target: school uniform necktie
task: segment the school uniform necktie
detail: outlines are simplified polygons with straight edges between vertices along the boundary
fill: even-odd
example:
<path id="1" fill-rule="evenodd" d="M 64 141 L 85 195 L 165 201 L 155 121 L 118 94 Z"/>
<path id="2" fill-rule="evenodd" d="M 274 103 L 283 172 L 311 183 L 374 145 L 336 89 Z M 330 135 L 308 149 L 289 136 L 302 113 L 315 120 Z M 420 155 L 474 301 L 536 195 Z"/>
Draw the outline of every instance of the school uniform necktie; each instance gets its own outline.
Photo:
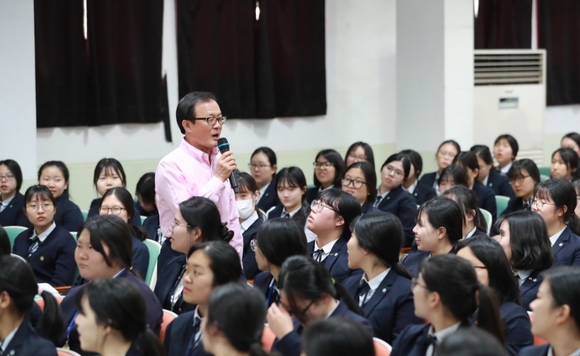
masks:
<path id="1" fill-rule="evenodd" d="M 438 345 L 438 341 L 437 337 L 432 335 L 428 335 L 428 342 L 432 347 L 432 356 L 436 356 L 436 353 Z"/>
<path id="2" fill-rule="evenodd" d="M 268 295 L 266 303 L 266 307 L 268 307 L 273 304 L 278 304 L 279 302 L 279 294 L 277 288 L 277 282 L 274 280 L 272 284 L 269 289 Z"/>
<path id="3" fill-rule="evenodd" d="M 370 285 L 365 280 L 361 280 L 360 285 L 357 291 L 356 295 L 356 299 L 361 307 L 365 305 L 367 301 L 367 296 L 370 290 Z"/>
<path id="4" fill-rule="evenodd" d="M 315 251 L 314 251 L 312 255 L 313 258 L 318 262 L 322 262 L 324 253 L 324 251 L 323 249 L 319 249 Z"/>
<path id="5" fill-rule="evenodd" d="M 283 218 L 285 218 L 289 219 L 291 217 L 289 213 L 285 212 L 287 213 L 284 213 Z"/>
<path id="6" fill-rule="evenodd" d="M 199 332 L 201 324 L 201 320 L 198 316 L 194 316 L 194 324 L 192 334 L 187 348 L 186 355 L 187 356 L 193 356 L 196 352 L 199 347 L 200 342 L 201 338 L 201 333 Z"/>
<path id="7" fill-rule="evenodd" d="M 380 203 L 383 199 L 383 196 L 379 195 L 377 195 L 377 196 L 374 203 L 374 207 L 378 207 Z"/>
<path id="8" fill-rule="evenodd" d="M 39 247 L 40 243 L 39 237 L 35 235 L 36 236 L 31 237 L 30 240 L 30 244 L 28 256 L 29 257 L 37 251 Z"/>

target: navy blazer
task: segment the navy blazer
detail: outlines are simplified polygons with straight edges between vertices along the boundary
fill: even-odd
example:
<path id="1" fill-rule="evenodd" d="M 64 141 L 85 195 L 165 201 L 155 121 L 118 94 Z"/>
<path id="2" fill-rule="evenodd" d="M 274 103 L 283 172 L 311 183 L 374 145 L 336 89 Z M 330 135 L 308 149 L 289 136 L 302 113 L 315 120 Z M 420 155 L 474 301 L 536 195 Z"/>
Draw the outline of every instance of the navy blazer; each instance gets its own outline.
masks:
<path id="1" fill-rule="evenodd" d="M 194 322 L 195 310 L 181 314 L 168 325 L 165 333 L 164 346 L 167 356 L 183 356 L 187 354 L 187 348 L 193 332 L 193 324 Z M 204 350 L 201 339 L 200 344 L 193 356 L 211 356 Z"/>
<path id="2" fill-rule="evenodd" d="M 437 193 L 433 186 L 418 182 L 418 183 L 413 192 L 412 195 L 414 198 L 417 205 L 420 205 L 427 201 L 432 199 L 436 197 Z"/>
<path id="3" fill-rule="evenodd" d="M 413 229 L 415 225 L 415 214 L 417 209 L 417 205 L 415 200 L 411 194 L 399 186 L 388 193 L 386 197 L 381 200 L 377 208 L 382 211 L 391 213 L 398 217 L 402 224 L 404 230 L 405 236 L 404 246 L 407 247 L 411 246 L 414 240 L 414 236 Z"/>
<path id="4" fill-rule="evenodd" d="M 132 266 L 134 270 L 138 271 L 141 277 L 145 278 L 148 270 L 149 264 L 149 260 L 150 256 L 149 251 L 147 247 L 144 243 L 134 236 L 132 236 L 132 250 L 133 254 L 132 259 Z"/>
<path id="5" fill-rule="evenodd" d="M 139 201 L 136 201 L 135 204 L 135 214 L 141 216 L 149 217 L 154 215 L 158 215 L 159 214 L 157 208 L 149 212 L 145 211 L 145 210 L 141 205 Z"/>
<path id="6" fill-rule="evenodd" d="M 430 344 L 428 336 L 428 332 L 431 326 L 431 323 L 426 325 L 410 325 L 401 333 L 392 346 L 391 356 L 425 356 L 427 350 Z M 473 325 L 469 320 L 461 321 L 460 328 L 466 328 L 473 327 Z"/>
<path id="7" fill-rule="evenodd" d="M 519 351 L 524 347 L 533 345 L 533 336 L 531 332 L 531 323 L 526 309 L 521 305 L 511 302 L 503 302 L 500 306 L 500 315 L 503 323 L 506 346 L 510 356 L 517 356 Z"/>
<path id="8" fill-rule="evenodd" d="M 6 350 L 2 354 L 7 356 L 11 355 L 20 356 L 32 355 L 37 356 L 57 356 L 56 348 L 52 342 L 41 337 L 26 318 L 25 318 L 18 328 L 11 341 L 7 345 L 3 346 Z"/>
<path id="9" fill-rule="evenodd" d="M 163 243 L 160 253 L 157 260 L 157 276 L 160 276 L 162 269 L 166 266 L 168 261 L 173 258 L 183 254 L 172 249 L 170 239 L 166 239 Z"/>
<path id="10" fill-rule="evenodd" d="M 64 329 L 64 333 L 60 339 L 59 346 L 65 345 L 67 338 L 67 330 L 71 324 L 72 328 L 69 337 L 68 344 L 70 349 L 82 355 L 95 355 L 95 354 L 82 351 L 79 343 L 77 327 L 74 323 L 74 319 L 78 311 L 75 301 L 77 293 L 86 285 L 82 285 L 77 287 L 73 287 L 67 294 L 60 304 L 63 313 Z M 126 271 L 117 278 L 125 278 L 132 283 L 136 285 L 140 289 L 146 305 L 146 320 L 149 327 L 154 333 L 158 335 L 160 330 L 163 317 L 163 313 L 162 308 L 157 298 L 151 289 L 141 280 L 130 272 Z"/>
<path id="11" fill-rule="evenodd" d="M 540 285 L 543 279 L 539 277 L 540 271 L 533 271 L 525 282 L 520 286 L 520 293 L 522 302 L 522 306 L 527 310 L 530 310 L 529 304 L 535 299 Z"/>
<path id="12" fill-rule="evenodd" d="M 476 181 L 473 186 L 472 190 L 476 193 L 478 200 L 478 204 L 479 208 L 483 208 L 491 213 L 494 222 L 497 218 L 497 207 L 495 197 L 493 190 L 489 188 L 484 186 L 480 183 Z"/>
<path id="13" fill-rule="evenodd" d="M 67 192 L 64 192 L 60 197 L 56 199 L 56 212 L 54 216 L 54 220 L 56 224 L 61 226 L 68 231 L 73 232 L 78 232 L 84 222 L 84 219 L 80 209 L 77 205 L 70 200 Z"/>
<path id="14" fill-rule="evenodd" d="M 306 214 L 307 210 L 304 205 L 302 205 L 299 211 L 294 214 L 291 218 L 293 220 L 297 222 L 299 226 L 303 227 L 305 226 L 307 221 L 308 215 Z M 275 218 L 281 218 L 284 210 L 284 206 L 281 204 L 279 204 L 272 210 L 267 214 L 267 220 Z"/>
<path id="15" fill-rule="evenodd" d="M 514 192 L 508 179 L 506 176 L 502 175 L 495 169 L 491 169 L 489 173 L 486 186 L 491 189 L 492 189 L 495 195 L 500 195 L 510 197 L 510 198 L 515 196 Z"/>
<path id="16" fill-rule="evenodd" d="M 17 226 L 30 227 L 32 226 L 28 219 L 24 213 L 24 197 L 21 193 L 17 193 L 12 199 L 7 207 L 0 214 L 0 226 Z"/>
<path id="17" fill-rule="evenodd" d="M 262 271 L 256 275 L 254 280 L 253 287 L 258 289 L 264 296 L 266 300 L 268 307 L 276 301 L 274 300 L 268 300 L 268 297 L 270 286 L 271 281 L 272 283 L 273 277 L 270 272 L 266 271 Z"/>
<path id="18" fill-rule="evenodd" d="M 422 184 L 426 185 L 435 189 L 434 187 L 436 183 L 436 178 L 437 172 L 430 172 L 432 173 L 427 173 L 421 176 L 419 183 Z"/>
<path id="19" fill-rule="evenodd" d="M 259 227 L 263 224 L 263 220 L 259 218 L 242 234 L 244 243 L 243 248 L 243 257 L 242 259 L 243 269 L 247 279 L 254 279 L 256 275 L 260 272 L 258 268 L 257 263 L 255 257 L 255 253 L 252 249 L 250 245 L 251 241 L 255 239 Z"/>
<path id="20" fill-rule="evenodd" d="M 530 210 L 531 207 L 528 205 L 525 209 L 524 207 L 524 201 L 521 197 L 515 196 L 511 198 L 510 199 L 506 208 L 502 214 L 500 215 L 503 216 L 512 212 L 518 211 L 524 209 Z"/>
<path id="21" fill-rule="evenodd" d="M 555 257 L 554 262 L 552 268 L 563 265 L 580 266 L 580 237 L 572 232 L 572 230 L 567 226 L 552 247 Z"/>
<path id="22" fill-rule="evenodd" d="M 421 264 L 423 260 L 430 256 L 430 251 L 422 251 L 416 250 L 416 252 L 411 252 L 403 259 L 402 263 L 413 276 L 418 277 L 419 269 Z"/>
<path id="23" fill-rule="evenodd" d="M 57 224 L 55 228 L 39 246 L 37 250 L 29 257 L 29 250 L 31 243 L 30 237 L 34 234 L 34 229 L 31 228 L 19 234 L 14 242 L 13 253 L 18 255 L 25 259 L 32 268 L 36 278 L 37 283 L 47 283 L 53 286 L 67 286 L 72 285 L 77 268 L 74 256 L 76 245 L 76 241 L 69 232 Z"/>
<path id="24" fill-rule="evenodd" d="M 89 218 L 93 216 L 99 215 L 99 210 L 102 200 L 102 198 L 98 198 L 93 200 L 90 205 L 89 212 L 88 210 L 87 218 Z M 137 206 L 138 202 L 136 203 L 135 204 L 134 211 L 134 215 L 132 219 L 131 220 L 131 225 L 136 226 L 141 226 L 142 224 L 141 225 L 140 211 Z"/>
<path id="25" fill-rule="evenodd" d="M 321 263 L 327 268 L 334 279 L 340 282 L 352 275 L 356 275 L 360 276 L 363 273 L 361 269 L 353 270 L 348 267 L 347 239 L 339 238 L 334 245 L 330 253 Z M 307 251 L 310 256 L 313 256 L 315 241 L 312 241 L 307 244 Z"/>
<path id="26" fill-rule="evenodd" d="M 279 340 L 275 339 L 272 348 L 272 353 L 276 352 L 283 356 L 299 356 L 301 353 L 301 335 L 303 328 L 297 321 L 294 321 L 294 330 Z M 366 327 L 372 332 L 373 330 L 371 325 L 367 319 L 349 310 L 347 306 L 342 302 L 340 302 L 332 313 L 327 318 L 340 317 L 356 321 Z"/>
<path id="27" fill-rule="evenodd" d="M 534 346 L 530 346 L 525 348 L 520 351 L 519 356 L 547 356 L 550 348 L 550 344 L 544 344 L 546 345 Z"/>
<path id="28" fill-rule="evenodd" d="M 401 331 L 411 324 L 424 324 L 423 320 L 415 316 L 414 309 L 413 296 L 411 290 L 411 280 L 398 274 L 394 271 L 390 270 L 368 301 L 362 308 L 374 331 L 374 336 L 387 342 L 391 345 Z M 359 301 L 356 295 L 359 288 L 362 276 L 354 276 L 346 279 L 343 283 L 343 285 L 358 304 Z"/>
<path id="29" fill-rule="evenodd" d="M 177 314 L 181 314 L 195 309 L 195 305 L 190 304 L 184 301 L 181 295 L 172 308 L 171 303 L 171 297 L 177 285 L 179 277 L 180 277 L 186 262 L 186 254 L 180 254 L 180 256 L 170 259 L 158 275 L 158 279 L 155 287 L 154 292 L 160 302 L 163 309 L 171 310 Z"/>
<path id="30" fill-rule="evenodd" d="M 472 237 L 479 236 L 488 237 L 489 239 L 489 235 L 487 233 L 476 228 L 475 232 L 474 233 L 470 238 Z"/>
<path id="31" fill-rule="evenodd" d="M 265 212 L 266 212 L 273 207 L 279 205 L 280 201 L 277 192 L 277 184 L 276 179 L 273 179 L 268 186 L 256 205 L 260 209 Z"/>
<path id="32" fill-rule="evenodd" d="M 313 200 L 318 199 L 318 198 L 321 192 L 320 187 L 315 187 L 307 188 L 306 196 L 305 198 L 309 205 Z M 342 190 L 342 187 L 339 183 L 339 185 L 332 185 L 332 187 L 330 188 Z"/>
<path id="33" fill-rule="evenodd" d="M 143 227 L 147 232 L 148 237 L 153 240 L 157 242 L 159 242 L 159 238 L 158 233 L 160 226 L 159 215 L 157 214 L 153 214 L 146 218 L 143 223 Z"/>
<path id="34" fill-rule="evenodd" d="M 368 201 L 361 205 L 361 215 L 367 214 L 370 213 L 379 212 L 380 210 L 375 207 L 374 206 L 372 203 Z"/>

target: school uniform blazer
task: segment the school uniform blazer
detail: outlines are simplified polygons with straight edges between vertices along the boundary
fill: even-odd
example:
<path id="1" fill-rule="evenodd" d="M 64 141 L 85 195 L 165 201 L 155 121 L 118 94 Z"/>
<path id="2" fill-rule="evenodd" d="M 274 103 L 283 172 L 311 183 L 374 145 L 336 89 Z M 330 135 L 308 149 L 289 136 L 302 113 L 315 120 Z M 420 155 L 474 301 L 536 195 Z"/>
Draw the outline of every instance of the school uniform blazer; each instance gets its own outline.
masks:
<path id="1" fill-rule="evenodd" d="M 53 286 L 65 286 L 72 285 L 77 267 L 74 257 L 76 246 L 76 242 L 70 233 L 62 227 L 57 224 L 55 228 L 39 246 L 37 250 L 29 257 L 29 249 L 31 245 L 30 237 L 34 234 L 34 229 L 31 228 L 19 234 L 14 242 L 13 253 L 23 257 L 33 269 L 37 283 L 47 283 Z"/>
<path id="2" fill-rule="evenodd" d="M 158 335 L 160 330 L 163 314 L 162 308 L 157 298 L 151 289 L 140 279 L 128 271 L 127 271 L 117 278 L 125 278 L 136 286 L 141 290 L 141 294 L 145 301 L 146 307 L 146 319 L 148 326 L 154 333 Z M 63 346 L 66 341 L 66 332 L 73 319 L 78 311 L 75 301 L 77 293 L 86 285 L 82 285 L 71 289 L 61 303 L 61 309 L 63 314 L 64 332 L 61 336 L 58 346 Z M 68 345 L 70 349 L 82 355 L 95 355 L 95 354 L 81 351 L 76 324 L 73 323 L 73 327 L 70 333 Z"/>
<path id="3" fill-rule="evenodd" d="M 182 269 L 186 262 L 186 254 L 181 254 L 180 256 L 170 259 L 158 275 L 157 283 L 155 287 L 154 292 L 160 302 L 163 309 L 171 310 L 177 314 L 181 314 L 195 309 L 195 305 L 184 302 L 182 297 L 180 297 L 172 309 L 171 304 L 171 297 L 180 276 Z"/>
<path id="4" fill-rule="evenodd" d="M 159 241 L 158 231 L 160 227 L 159 216 L 158 214 L 148 216 L 143 223 L 143 227 L 147 232 L 149 238 L 157 242 Z"/>
<path id="5" fill-rule="evenodd" d="M 365 203 L 361 205 L 361 215 L 367 214 L 370 213 L 379 212 L 380 210 L 373 205 L 373 204 L 369 202 L 365 202 Z"/>
<path id="6" fill-rule="evenodd" d="M 294 214 L 291 218 L 291 219 L 295 221 L 300 225 L 298 226 L 304 227 L 306 224 L 306 220 L 309 216 L 304 214 L 309 210 L 305 209 L 304 205 L 303 205 L 298 212 Z M 267 220 L 273 219 L 276 218 L 281 218 L 282 213 L 284 209 L 284 205 L 280 204 L 277 206 L 267 214 Z"/>
<path id="7" fill-rule="evenodd" d="M 395 341 L 391 352 L 391 356 L 425 356 L 427 349 L 430 344 L 428 336 L 428 331 L 432 324 L 428 324 L 424 325 L 410 325 L 403 331 Z M 474 326 L 469 320 L 465 320 L 460 323 L 460 328 L 469 328 Z"/>
<path id="8" fill-rule="evenodd" d="M 67 192 L 64 192 L 60 197 L 56 199 L 56 205 L 57 209 L 54 218 L 55 223 L 61 226 L 68 231 L 74 232 L 78 232 L 84 221 L 83 216 L 80 209 L 76 204 L 69 200 L 69 196 Z"/>
<path id="9" fill-rule="evenodd" d="M 399 186 L 388 193 L 380 202 L 377 208 L 382 211 L 391 213 L 398 217 L 402 224 L 405 235 L 405 241 L 404 246 L 406 247 L 411 246 L 414 240 L 414 236 L 413 229 L 415 225 L 415 213 L 417 209 L 416 202 L 412 195 Z"/>
<path id="10" fill-rule="evenodd" d="M 359 269 L 355 270 L 350 269 L 348 266 L 347 239 L 339 238 L 334 245 L 330 253 L 321 263 L 327 268 L 334 279 L 340 282 L 352 275 L 362 275 L 362 270 Z M 310 256 L 313 256 L 315 241 L 307 243 L 307 251 Z"/>
<path id="11" fill-rule="evenodd" d="M 14 335 L 11 342 L 4 346 L 5 350 L 2 355 L 11 356 L 29 355 L 42 356 L 57 356 L 57 352 L 53 343 L 41 337 L 26 318 L 25 318 Z"/>
<path id="12" fill-rule="evenodd" d="M 156 208 L 153 210 L 149 212 L 145 211 L 145 210 L 139 202 L 140 201 L 136 201 L 135 204 L 135 214 L 141 216 L 149 217 L 154 215 L 158 215 L 158 211 Z"/>
<path id="13" fill-rule="evenodd" d="M 478 203 L 479 207 L 484 209 L 490 212 L 492 216 L 494 222 L 497 218 L 497 207 L 495 197 L 493 190 L 489 188 L 484 186 L 481 183 L 477 182 L 473 186 L 473 190 L 476 194 L 478 199 Z"/>
<path id="14" fill-rule="evenodd" d="M 525 282 L 520 286 L 520 293 L 522 302 L 522 306 L 527 310 L 530 310 L 529 304 L 535 299 L 539 289 L 539 287 L 543 279 L 539 277 L 540 271 L 533 271 Z"/>
<path id="15" fill-rule="evenodd" d="M 170 240 L 166 239 L 163 243 L 160 253 L 157 260 L 157 276 L 159 277 L 163 269 L 167 264 L 168 261 L 173 258 L 183 254 L 172 249 Z"/>
<path id="16" fill-rule="evenodd" d="M 362 308 L 374 331 L 374 336 L 392 344 L 401 331 L 411 324 L 424 324 L 423 320 L 415 316 L 414 311 L 413 295 L 410 288 L 411 284 L 411 280 L 402 276 L 391 270 L 387 274 L 366 304 Z M 343 283 L 343 285 L 355 300 L 358 303 L 356 296 L 357 291 L 360 285 L 361 276 L 354 276 L 346 279 Z"/>
<path id="17" fill-rule="evenodd" d="M 257 266 L 257 263 L 255 257 L 255 253 L 252 249 L 250 245 L 251 241 L 255 239 L 258 229 L 263 223 L 262 219 L 258 218 L 246 231 L 242 233 L 243 238 L 244 242 L 243 249 L 243 257 L 242 259 L 243 269 L 247 279 L 254 279 L 256 275 L 260 272 Z"/>
<path id="18" fill-rule="evenodd" d="M 547 356 L 550 347 L 549 343 L 544 345 L 536 346 L 531 346 L 524 348 L 520 351 L 519 356 Z"/>
<path id="19" fill-rule="evenodd" d="M 10 203 L 0 214 L 0 226 L 19 226 L 30 227 L 32 226 L 28 219 L 24 213 L 24 197 L 21 193 L 17 193 L 10 202 Z"/>
<path id="20" fill-rule="evenodd" d="M 280 201 L 277 192 L 277 184 L 276 179 L 273 179 L 256 205 L 263 211 L 266 212 L 271 208 L 280 204 Z"/>
<path id="21" fill-rule="evenodd" d="M 552 247 L 555 257 L 554 262 L 552 268 L 563 265 L 580 266 L 580 237 L 572 232 L 572 230 L 567 226 Z"/>
<path id="22" fill-rule="evenodd" d="M 403 259 L 402 263 L 413 276 L 418 277 L 419 269 L 422 262 L 425 258 L 429 257 L 430 253 L 429 251 L 418 251 L 414 252 L 411 252 Z"/>
<path id="23" fill-rule="evenodd" d="M 436 191 L 435 190 L 432 185 L 427 185 L 420 182 L 419 181 L 412 194 L 414 198 L 417 205 L 420 205 L 427 201 L 432 199 L 436 197 L 437 195 Z"/>
<path id="24" fill-rule="evenodd" d="M 488 237 L 489 239 L 489 235 L 487 235 L 487 233 L 476 228 L 475 232 L 474 233 L 470 238 L 472 237 L 479 236 Z"/>
<path id="25" fill-rule="evenodd" d="M 134 236 L 132 236 L 132 250 L 133 254 L 132 259 L 132 266 L 134 270 L 138 271 L 141 277 L 145 279 L 148 269 L 149 263 L 149 259 L 150 255 L 147 247 L 144 243 Z"/>
<path id="26" fill-rule="evenodd" d="M 526 309 L 521 305 L 511 302 L 503 302 L 500 306 L 500 315 L 503 323 L 506 346 L 510 356 L 517 356 L 520 350 L 525 347 L 533 345 L 533 336 L 531 332 L 531 323 Z"/>
<path id="27" fill-rule="evenodd" d="M 305 198 L 309 205 L 313 200 L 318 199 L 320 192 L 321 194 L 320 187 L 316 187 L 308 188 L 307 190 Z M 342 186 L 340 185 L 333 185 L 332 188 L 342 190 Z"/>
<path id="28" fill-rule="evenodd" d="M 501 216 L 503 216 L 512 212 L 513 212 L 525 209 L 530 210 L 530 207 L 524 208 L 524 203 L 522 198 L 517 196 L 511 197 L 506 208 L 502 214 Z"/>
<path id="29" fill-rule="evenodd" d="M 486 186 L 491 189 L 492 189 L 495 195 L 500 195 L 510 197 L 510 198 L 515 196 L 514 192 L 508 179 L 506 176 L 502 175 L 497 171 L 495 169 L 491 169 L 489 173 Z"/>
<path id="30" fill-rule="evenodd" d="M 263 294 L 265 299 L 267 300 L 269 291 L 270 284 L 272 281 L 273 277 L 270 272 L 266 271 L 264 271 L 257 274 L 254 279 L 253 287 L 257 289 Z M 272 303 L 274 301 L 270 301 L 268 308 Z"/>
<path id="31" fill-rule="evenodd" d="M 88 210 L 87 218 L 89 218 L 93 216 L 99 215 L 99 210 L 102 200 L 102 198 L 98 198 L 93 200 L 90 205 L 89 212 Z M 142 224 L 141 225 L 140 211 L 137 206 L 138 202 L 136 204 L 135 202 L 134 214 L 133 218 L 131 220 L 131 225 L 136 226 L 141 226 Z"/>
<path id="32" fill-rule="evenodd" d="M 279 340 L 275 339 L 272 348 L 272 353 L 276 352 L 283 356 L 299 356 L 301 353 L 301 340 L 302 342 L 301 334 L 304 327 L 296 321 L 294 321 L 294 330 Z M 372 332 L 373 330 L 371 325 L 367 319 L 349 310 L 347 306 L 341 301 L 336 308 L 327 318 L 340 317 L 356 321 L 358 322 L 367 328 Z"/>
<path id="33" fill-rule="evenodd" d="M 419 181 L 420 184 L 423 184 L 433 188 L 436 181 L 436 178 L 437 172 L 430 172 L 432 173 L 427 173 L 422 176 L 421 177 Z"/>
<path id="34" fill-rule="evenodd" d="M 194 310 L 182 314 L 172 321 L 168 326 L 165 333 L 164 346 L 167 356 L 183 356 L 187 354 L 187 348 L 193 332 L 193 325 L 195 312 Z M 200 344 L 193 356 L 211 356 L 205 352 L 200 339 Z"/>

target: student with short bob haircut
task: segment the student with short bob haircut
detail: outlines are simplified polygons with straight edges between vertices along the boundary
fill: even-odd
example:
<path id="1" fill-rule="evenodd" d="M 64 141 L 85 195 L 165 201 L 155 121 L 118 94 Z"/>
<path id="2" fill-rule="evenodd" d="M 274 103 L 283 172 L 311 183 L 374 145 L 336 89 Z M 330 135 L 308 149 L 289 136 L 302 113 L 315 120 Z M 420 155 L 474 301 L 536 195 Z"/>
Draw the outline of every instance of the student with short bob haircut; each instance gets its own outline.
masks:
<path id="1" fill-rule="evenodd" d="M 23 181 L 22 171 L 18 163 L 11 159 L 7 159 L 3 160 L 0 160 L 0 226 L 22 226 L 27 227 L 29 226 L 29 222 L 24 213 L 24 197 L 20 192 Z"/>
<path id="2" fill-rule="evenodd" d="M 438 191 L 441 195 L 447 190 L 455 186 L 459 185 L 468 187 L 468 182 L 467 171 L 463 167 L 456 165 L 450 165 L 442 170 L 438 182 Z"/>
<path id="3" fill-rule="evenodd" d="M 259 147 L 252 153 L 249 165 L 250 173 L 255 180 L 258 186 L 260 194 L 257 203 L 258 208 L 265 212 L 276 206 L 280 203 L 277 192 L 276 176 L 277 166 L 277 158 L 275 153 L 270 147 Z"/>
<path id="4" fill-rule="evenodd" d="M 579 156 L 580 158 L 580 134 L 579 134 L 575 132 L 570 132 L 562 137 L 561 142 L 561 147 L 564 148 L 569 148 L 574 150 Z"/>
<path id="5" fill-rule="evenodd" d="M 551 178 L 562 178 L 571 181 L 580 178 L 580 173 L 578 170 L 579 160 L 578 155 L 575 151 L 570 148 L 560 148 L 553 152 L 552 157 L 551 166 Z"/>
<path id="6" fill-rule="evenodd" d="M 367 142 L 358 141 L 350 145 L 346 152 L 345 159 L 345 167 L 348 167 L 354 163 L 364 161 L 370 163 L 374 170 L 375 165 L 374 154 L 372 148 Z"/>
<path id="7" fill-rule="evenodd" d="M 498 163 L 498 167 L 496 169 L 503 175 L 507 175 L 511 167 L 513 162 L 516 158 L 519 150 L 519 146 L 517 140 L 512 136 L 508 134 L 503 134 L 498 136 L 494 142 L 493 154 Z"/>
<path id="8" fill-rule="evenodd" d="M 521 159 L 513 162 L 512 166 L 507 175 L 508 178 L 514 191 L 514 196 L 510 200 L 502 215 L 508 214 L 512 212 L 525 209 L 530 210 L 536 185 L 540 183 L 541 179 L 540 172 L 535 162 L 529 159 Z"/>
<path id="9" fill-rule="evenodd" d="M 356 162 L 347 168 L 342 179 L 342 190 L 348 193 L 356 198 L 361 206 L 361 210 L 362 214 L 370 213 L 378 211 L 374 204 L 377 192 L 377 180 L 374 168 L 369 162 Z"/>
<path id="10" fill-rule="evenodd" d="M 473 190 L 463 186 L 456 186 L 447 190 L 442 196 L 454 200 L 459 206 L 462 212 L 463 218 L 463 229 L 462 233 L 463 239 L 469 238 L 473 236 L 487 236 L 487 223 L 479 208 L 476 194 Z"/>
<path id="11" fill-rule="evenodd" d="M 423 163 L 421 155 L 416 151 L 409 149 L 399 152 L 408 156 L 411 164 L 410 174 L 403 184 L 404 189 L 413 195 L 417 205 L 420 205 L 438 195 L 432 185 L 427 185 L 420 182 L 419 178 L 421 175 L 423 167 Z"/>
<path id="12" fill-rule="evenodd" d="M 306 328 L 304 332 L 302 348 L 304 356 L 345 356 L 349 355 L 366 356 L 375 356 L 375 351 L 372 334 L 358 322 L 349 319 L 336 317 L 337 318 L 326 319 L 315 321 Z"/>
<path id="13" fill-rule="evenodd" d="M 318 197 L 323 190 L 331 188 L 341 189 L 341 180 L 344 174 L 346 168 L 342 157 L 336 150 L 330 149 L 324 149 L 318 153 L 313 164 L 314 166 L 314 175 L 313 179 L 314 183 L 314 188 L 309 188 L 306 194 L 306 199 L 309 204 Z"/>

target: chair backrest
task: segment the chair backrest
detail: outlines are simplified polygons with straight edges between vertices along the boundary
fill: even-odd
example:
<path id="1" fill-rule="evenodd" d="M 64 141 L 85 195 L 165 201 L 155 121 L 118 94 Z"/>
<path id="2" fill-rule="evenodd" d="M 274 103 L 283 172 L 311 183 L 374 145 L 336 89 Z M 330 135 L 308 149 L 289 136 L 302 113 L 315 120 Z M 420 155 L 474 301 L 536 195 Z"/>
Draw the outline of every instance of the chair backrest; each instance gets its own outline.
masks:
<path id="1" fill-rule="evenodd" d="M 147 218 L 146 216 L 140 215 L 141 224 L 143 225 L 143 224 Z"/>
<path id="2" fill-rule="evenodd" d="M 389 356 L 391 352 L 392 348 L 388 343 L 382 340 L 375 337 L 373 339 L 375 351 L 375 355 L 378 356 Z"/>
<path id="3" fill-rule="evenodd" d="M 550 179 L 550 176 L 548 175 L 541 174 L 540 177 L 540 181 L 542 182 L 546 181 Z"/>
<path id="4" fill-rule="evenodd" d="M 548 344 L 548 341 L 538 336 L 534 335 L 534 339 L 533 344 L 535 346 L 541 345 Z M 533 313 L 530 311 L 528 311 L 528 315 L 530 319 L 530 320 L 533 324 Z"/>
<path id="5" fill-rule="evenodd" d="M 11 249 L 13 249 L 15 240 L 18 235 L 27 229 L 26 227 L 18 226 L 5 226 L 3 227 L 7 234 L 10 241 L 11 247 Z"/>
<path id="6" fill-rule="evenodd" d="M 491 230 L 492 220 L 492 214 L 488 211 L 484 209 L 480 208 L 480 210 L 484 217 L 486 221 L 487 227 L 487 234 L 489 235 Z"/>
<path id="7" fill-rule="evenodd" d="M 540 175 L 543 175 L 549 177 L 551 173 L 551 167 L 549 166 L 545 167 L 538 167 L 538 169 L 540 173 Z"/>
<path id="8" fill-rule="evenodd" d="M 495 197 L 497 209 L 497 216 L 499 217 L 505 210 L 506 209 L 510 199 L 509 197 L 500 195 L 496 195 Z"/>
<path id="9" fill-rule="evenodd" d="M 272 330 L 270 329 L 268 325 L 265 325 L 263 331 L 262 338 L 261 340 L 263 349 L 268 352 L 271 350 L 276 337 Z"/>
<path id="10" fill-rule="evenodd" d="M 145 239 L 143 242 L 147 247 L 149 251 L 149 262 L 146 276 L 145 277 L 144 282 L 148 285 L 150 284 L 152 277 L 154 273 L 156 264 L 157 264 L 157 260 L 161 250 L 161 245 L 158 243 L 150 239 Z"/>
<path id="11" fill-rule="evenodd" d="M 160 332 L 159 337 L 161 342 L 163 343 L 167 326 L 178 316 L 177 314 L 169 310 L 163 309 L 163 320 L 162 320 Z"/>
<path id="12" fill-rule="evenodd" d="M 88 211 L 86 210 L 81 210 L 81 213 L 83 217 L 83 220 L 85 223 L 88 217 Z"/>
<path id="13" fill-rule="evenodd" d="M 77 237 L 78 233 L 76 232 L 69 232 L 73 237 L 75 239 L 75 243 L 78 239 L 78 235 Z"/>
<path id="14" fill-rule="evenodd" d="M 67 350 L 62 348 L 56 348 L 58 356 L 81 356 L 81 355 L 71 350 Z"/>

